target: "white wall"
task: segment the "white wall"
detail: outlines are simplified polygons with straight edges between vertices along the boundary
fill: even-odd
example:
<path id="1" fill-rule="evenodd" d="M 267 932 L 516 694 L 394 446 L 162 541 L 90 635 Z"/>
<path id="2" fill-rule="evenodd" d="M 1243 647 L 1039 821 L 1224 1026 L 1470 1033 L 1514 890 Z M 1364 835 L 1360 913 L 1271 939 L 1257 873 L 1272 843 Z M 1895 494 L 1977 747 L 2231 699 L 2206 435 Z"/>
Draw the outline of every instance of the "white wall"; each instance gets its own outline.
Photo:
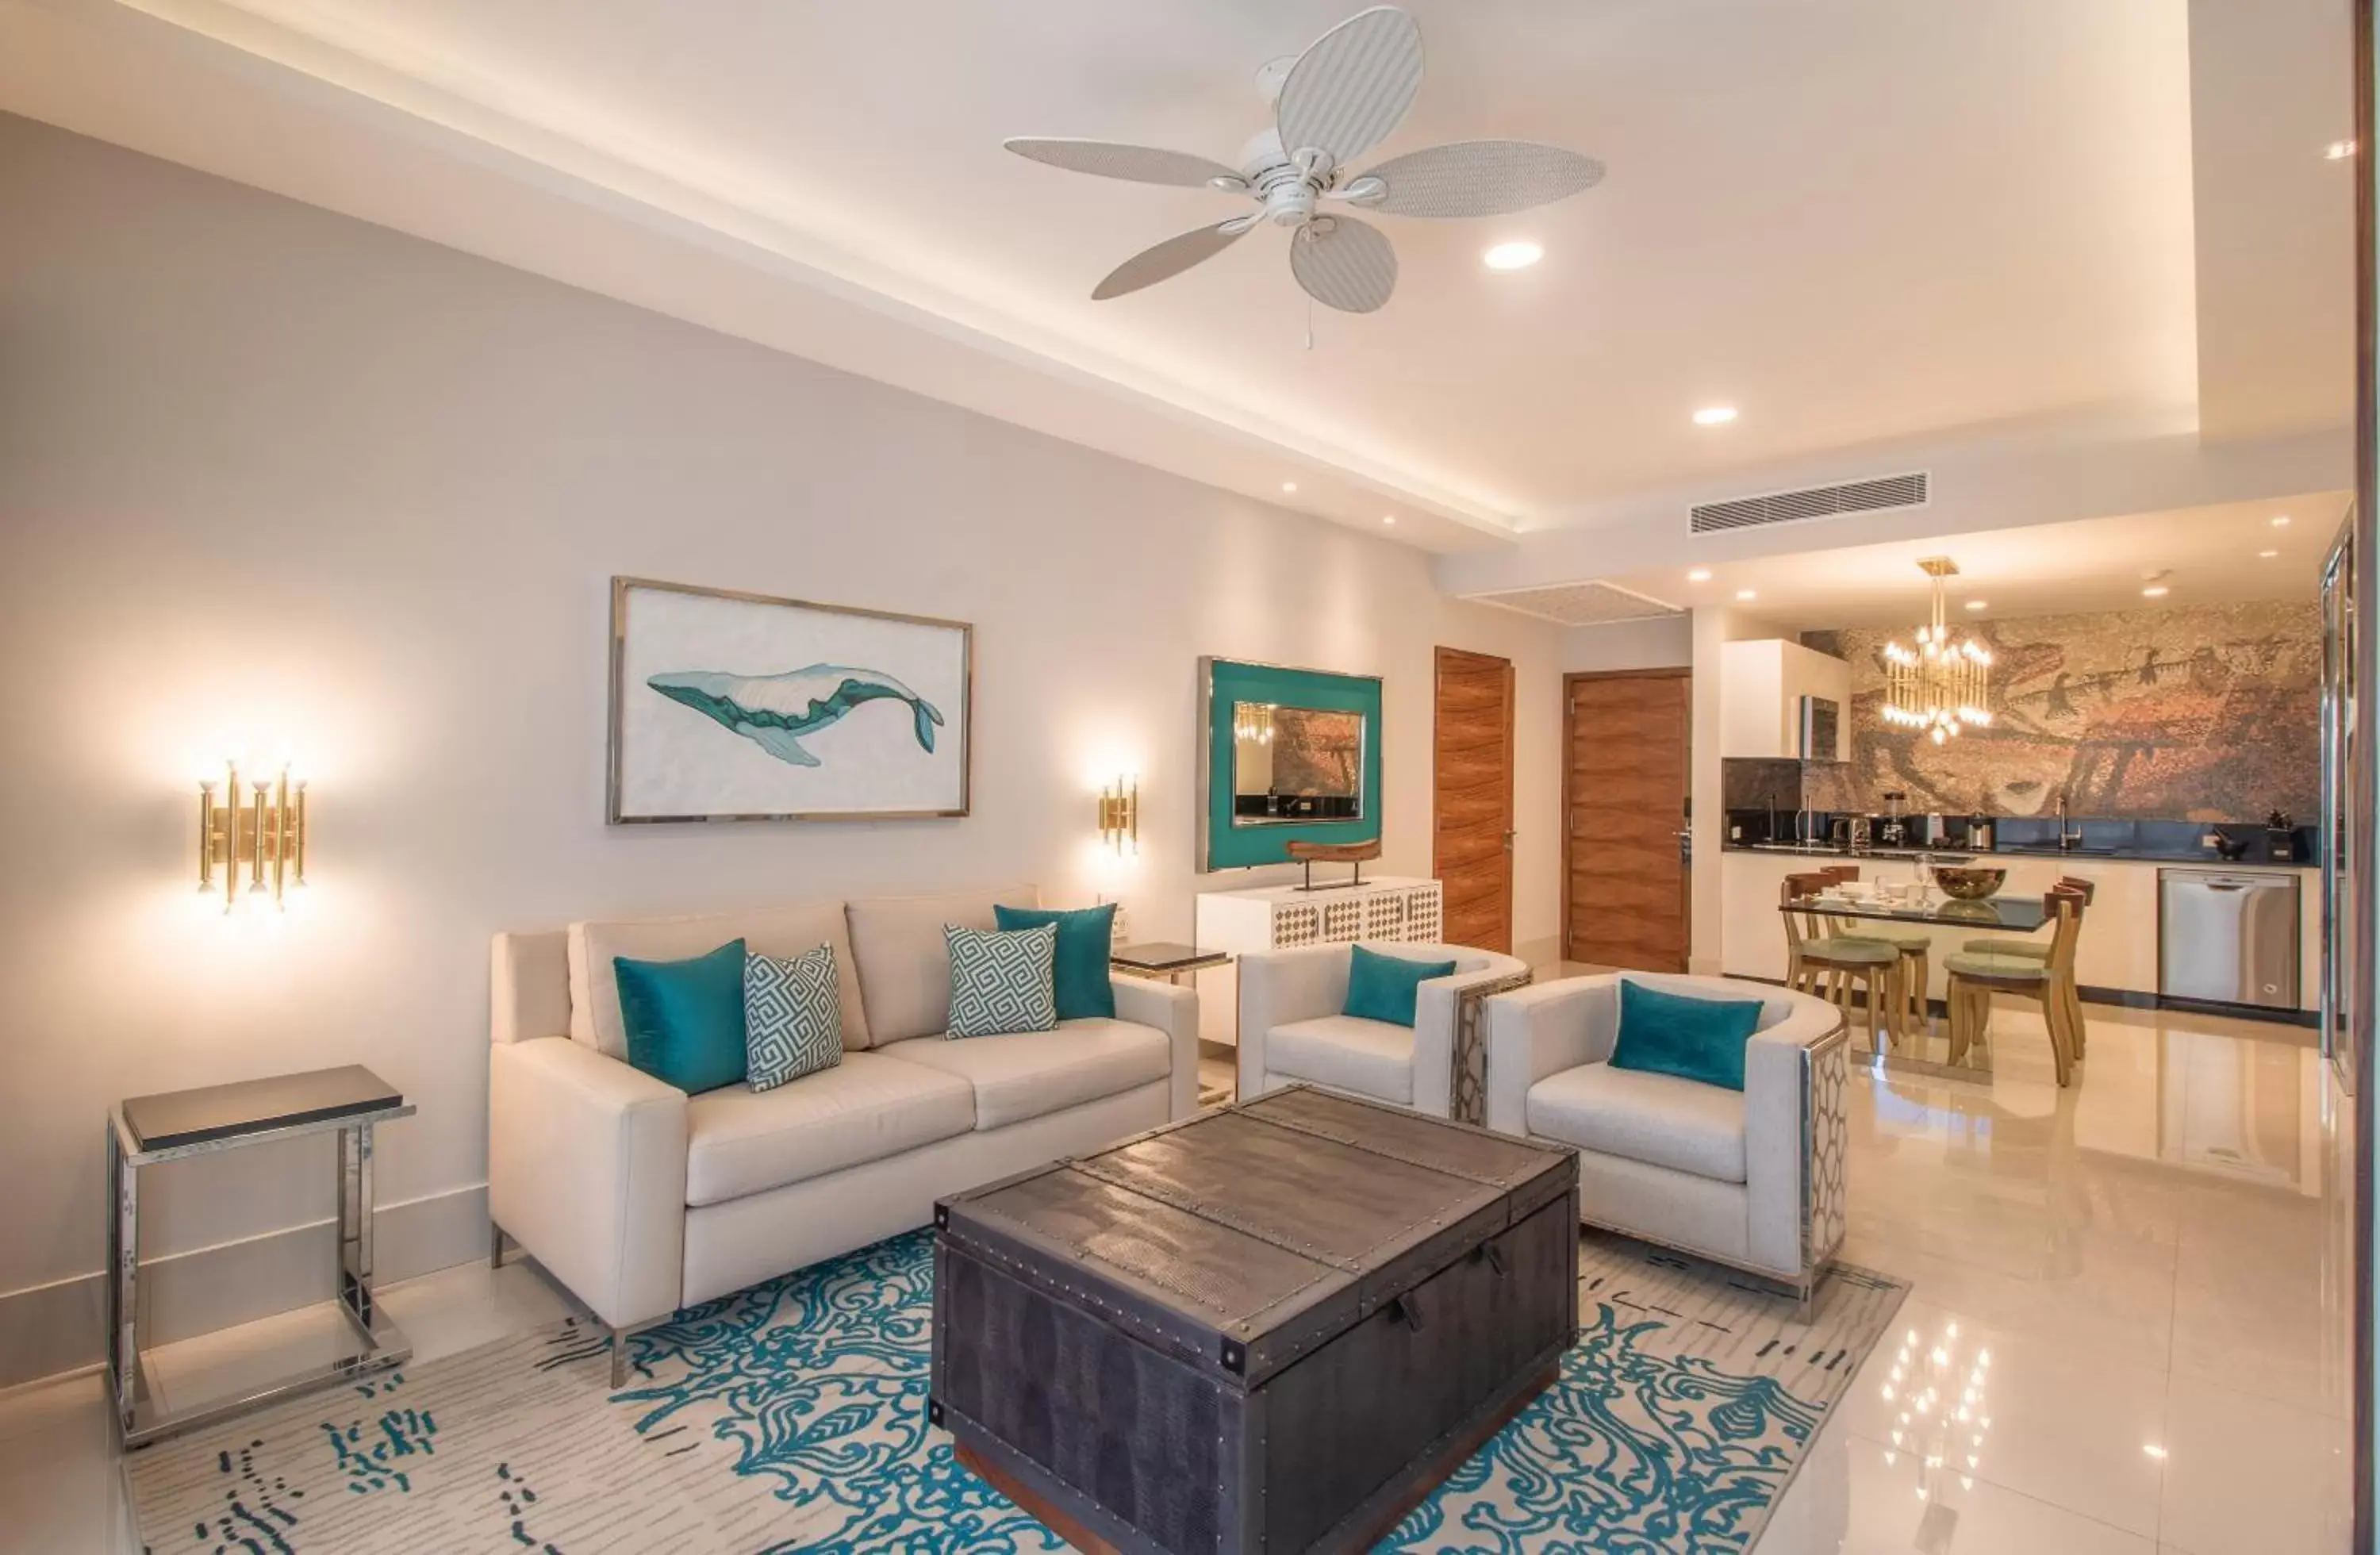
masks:
<path id="1" fill-rule="evenodd" d="M 1193 871 L 1195 658 L 1206 652 L 1384 674 L 1387 871 L 1428 871 L 1432 647 L 1508 654 L 1518 663 L 1516 938 L 1550 937 L 1557 907 L 1558 628 L 1440 596 L 1423 555 L 345 219 L 0 116 L 0 602 L 9 800 L 0 810 L 0 1037 L 10 1117 L 0 1144 L 0 1382 L 91 1359 L 102 1237 L 101 1122 L 115 1097 L 349 1062 L 369 1063 L 420 1105 L 382 1136 L 383 1271 L 399 1274 L 471 1257 L 483 1234 L 487 936 L 494 929 L 765 900 L 1038 880 L 1051 902 L 1121 892 L 1141 937 L 1186 936 L 1200 880 Z M 607 828 L 601 824 L 608 577 L 630 574 L 972 620 L 977 626 L 974 816 L 942 823 Z M 168 1331 L 273 1308 L 327 1269 L 327 1150 L 251 1151 L 155 1172 L 145 1256 L 164 1260 Z M 315 778 L 310 888 L 289 914 L 220 915 L 194 893 L 193 780 L 233 740 L 267 751 L 285 739 Z M 1100 862 L 1091 796 L 1118 768 L 1141 774 L 1142 855 L 1120 871 Z"/>
<path id="2" fill-rule="evenodd" d="M 1617 672 L 1686 666 L 1693 661 L 1692 615 L 1682 614 L 1561 629 L 1561 668 L 1566 672 L 1610 671 Z"/>

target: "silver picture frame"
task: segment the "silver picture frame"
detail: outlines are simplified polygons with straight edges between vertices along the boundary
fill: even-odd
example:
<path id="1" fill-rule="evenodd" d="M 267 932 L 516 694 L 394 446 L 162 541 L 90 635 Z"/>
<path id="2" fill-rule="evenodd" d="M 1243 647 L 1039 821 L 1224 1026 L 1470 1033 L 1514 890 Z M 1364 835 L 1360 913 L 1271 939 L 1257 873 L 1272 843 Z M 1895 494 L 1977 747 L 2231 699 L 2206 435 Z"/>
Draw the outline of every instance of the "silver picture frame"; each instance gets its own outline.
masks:
<path id="1" fill-rule="evenodd" d="M 877 821 L 965 818 L 971 813 L 972 747 L 973 625 L 963 621 L 617 575 L 611 579 L 607 716 L 606 824 L 613 825 L 744 821 Z M 883 808 L 798 808 L 675 812 L 631 812 L 626 800 L 626 699 L 631 600 L 640 592 L 765 607 L 917 627 L 953 635 L 956 658 L 957 709 L 949 719 L 929 705 L 917 720 L 921 731 L 929 714 L 936 725 L 949 725 L 957 741 L 956 802 L 953 805 Z M 924 700 L 911 693 L 905 699 L 917 706 Z"/>

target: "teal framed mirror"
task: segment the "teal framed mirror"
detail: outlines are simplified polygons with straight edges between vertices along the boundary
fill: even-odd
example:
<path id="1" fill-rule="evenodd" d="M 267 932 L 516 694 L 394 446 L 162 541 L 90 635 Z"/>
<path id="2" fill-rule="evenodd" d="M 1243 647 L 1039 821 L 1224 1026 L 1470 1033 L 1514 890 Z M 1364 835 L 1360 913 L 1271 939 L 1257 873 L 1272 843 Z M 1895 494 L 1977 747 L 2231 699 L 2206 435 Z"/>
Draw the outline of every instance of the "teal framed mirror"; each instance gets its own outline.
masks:
<path id="1" fill-rule="evenodd" d="M 1378 678 L 1208 657 L 1200 659 L 1200 869 L 1210 871 L 1289 862 L 1286 844 L 1297 841 L 1352 844 L 1381 837 L 1381 682 Z"/>

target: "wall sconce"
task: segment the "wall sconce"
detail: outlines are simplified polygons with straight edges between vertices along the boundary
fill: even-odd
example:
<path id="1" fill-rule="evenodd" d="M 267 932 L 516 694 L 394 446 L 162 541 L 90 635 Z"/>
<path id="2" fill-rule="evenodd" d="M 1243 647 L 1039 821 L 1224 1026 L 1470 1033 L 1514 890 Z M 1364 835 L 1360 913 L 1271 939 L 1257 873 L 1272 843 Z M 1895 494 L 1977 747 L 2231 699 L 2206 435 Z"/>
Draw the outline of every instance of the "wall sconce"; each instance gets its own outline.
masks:
<path id="1" fill-rule="evenodd" d="M 1137 781 L 1120 775 L 1111 788 L 1102 789 L 1098 801 L 1098 826 L 1102 838 L 1116 854 L 1137 853 Z"/>
<path id="2" fill-rule="evenodd" d="M 214 779 L 200 780 L 200 891 L 205 894 L 216 891 L 218 869 L 225 913 L 235 906 L 242 864 L 247 865 L 251 896 L 269 893 L 275 905 L 281 905 L 289 886 L 304 886 L 307 816 L 306 782 L 292 779 L 285 763 L 274 782 L 251 784 L 245 798 L 237 765 L 228 762 L 219 801 Z"/>

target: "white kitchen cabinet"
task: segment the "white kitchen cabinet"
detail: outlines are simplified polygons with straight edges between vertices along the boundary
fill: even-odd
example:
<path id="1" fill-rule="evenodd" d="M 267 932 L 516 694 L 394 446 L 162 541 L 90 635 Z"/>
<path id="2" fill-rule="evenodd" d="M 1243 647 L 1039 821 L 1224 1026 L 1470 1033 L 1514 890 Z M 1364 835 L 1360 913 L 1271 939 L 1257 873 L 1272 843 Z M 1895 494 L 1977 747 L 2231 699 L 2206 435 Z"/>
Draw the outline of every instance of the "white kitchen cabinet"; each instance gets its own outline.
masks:
<path id="1" fill-rule="evenodd" d="M 1789 759 L 1800 757 L 1800 698 L 1810 695 L 1834 702 L 1839 710 L 1835 749 L 1811 753 L 1815 759 L 1847 760 L 1851 676 L 1849 663 L 1785 639 L 1767 638 L 1723 644 L 1721 662 L 1721 755 L 1727 757 Z"/>

